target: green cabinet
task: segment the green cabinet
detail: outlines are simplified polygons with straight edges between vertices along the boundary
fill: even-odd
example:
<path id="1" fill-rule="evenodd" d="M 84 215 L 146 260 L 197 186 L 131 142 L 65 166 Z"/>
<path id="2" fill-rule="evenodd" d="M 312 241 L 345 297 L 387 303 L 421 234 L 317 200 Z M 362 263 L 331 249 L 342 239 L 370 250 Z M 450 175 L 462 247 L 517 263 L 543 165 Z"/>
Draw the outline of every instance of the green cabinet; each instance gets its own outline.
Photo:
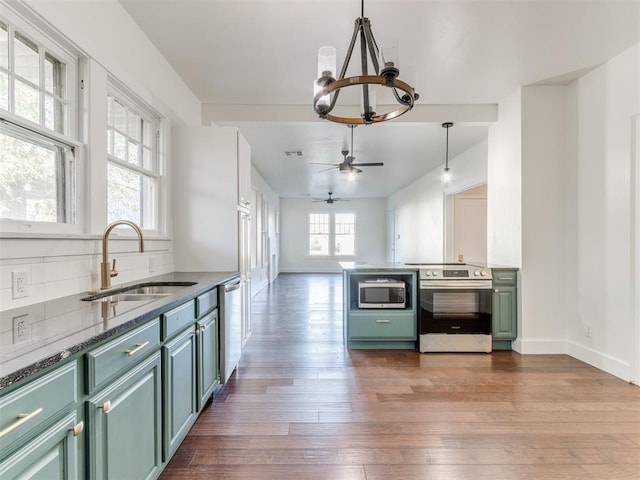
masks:
<path id="1" fill-rule="evenodd" d="M 348 348 L 361 349 L 414 349 L 417 338 L 417 275 L 415 271 L 395 270 L 361 270 L 355 271 L 345 270 L 343 274 L 344 304 L 344 335 Z M 406 287 L 406 303 L 404 308 L 398 309 L 364 309 L 358 308 L 359 282 L 374 280 L 381 278 L 402 281 Z"/>
<path id="2" fill-rule="evenodd" d="M 163 397 L 164 401 L 163 410 L 164 429 L 163 457 L 166 462 L 175 451 L 195 421 L 197 413 L 196 398 L 196 343 L 195 328 L 192 326 L 180 334 L 173 340 L 162 348 L 163 358 Z"/>
<path id="3" fill-rule="evenodd" d="M 197 364 L 198 412 L 202 409 L 213 393 L 214 389 L 219 383 L 218 354 L 218 310 L 216 309 L 200 319 L 197 323 L 197 349 L 198 359 Z"/>
<path id="4" fill-rule="evenodd" d="M 42 432 L 33 440 L 25 445 L 10 456 L 0 462 L 0 478 L 7 480 L 29 479 L 38 480 L 72 480 L 80 478 L 78 471 L 79 443 L 78 436 L 82 434 L 82 423 L 77 421 L 77 413 L 73 411 L 61 420 Z"/>
<path id="5" fill-rule="evenodd" d="M 494 350 L 510 350 L 512 347 L 511 342 L 517 338 L 517 270 L 513 269 L 497 269 L 492 269 L 493 281 L 492 318 L 492 337 Z"/>
<path id="6" fill-rule="evenodd" d="M 88 421 L 89 435 L 88 461 L 89 477 L 93 479 L 153 479 L 159 475 L 161 467 L 161 440 L 162 436 L 161 403 L 161 366 L 160 353 L 156 352 L 88 400 L 86 416 Z"/>

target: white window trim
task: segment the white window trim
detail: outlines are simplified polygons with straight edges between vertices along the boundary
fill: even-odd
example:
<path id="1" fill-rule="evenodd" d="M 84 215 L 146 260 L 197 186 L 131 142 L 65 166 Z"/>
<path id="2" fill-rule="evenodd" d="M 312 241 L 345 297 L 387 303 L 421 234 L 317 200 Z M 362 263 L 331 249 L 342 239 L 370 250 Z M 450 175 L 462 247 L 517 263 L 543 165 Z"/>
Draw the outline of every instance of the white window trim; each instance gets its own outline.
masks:
<path id="1" fill-rule="evenodd" d="M 84 201 L 86 165 L 85 167 L 85 145 L 78 141 L 80 137 L 78 116 L 80 99 L 79 98 L 78 79 L 80 64 L 80 51 L 74 53 L 68 41 L 56 33 L 38 16 L 18 3 L 10 5 L 2 2 L 3 9 L 0 19 L 40 45 L 66 65 L 67 113 L 64 135 L 3 109 L 0 113 L 0 119 L 12 124 L 71 147 L 74 152 L 75 174 L 67 188 L 71 190 L 66 192 L 70 210 L 70 223 L 41 222 L 7 219 L 0 219 L 0 238 L 21 238 L 63 235 L 82 235 L 85 231 L 85 208 Z"/>
<path id="2" fill-rule="evenodd" d="M 306 257 L 309 259 L 336 259 L 346 260 L 354 258 L 358 256 L 358 251 L 357 247 L 358 243 L 357 212 L 351 209 L 329 210 L 323 209 L 311 209 L 307 211 L 306 220 Z M 329 254 L 318 254 L 314 255 L 310 254 L 310 243 L 309 220 L 309 214 L 329 214 Z M 355 236 L 354 254 L 335 254 L 335 214 L 354 214 Z"/>
<path id="3" fill-rule="evenodd" d="M 157 191 L 156 200 L 156 224 L 154 229 L 142 228 L 147 238 L 163 238 L 167 233 L 167 198 L 166 175 L 166 158 L 164 146 L 166 142 L 167 130 L 165 117 L 152 107 L 148 103 L 133 92 L 116 78 L 108 73 L 107 78 L 107 89 L 106 94 L 116 98 L 134 110 L 146 120 L 152 122 L 155 126 L 156 137 L 153 149 L 155 156 L 155 170 L 151 171 L 126 162 L 110 155 L 105 151 L 107 159 L 106 166 L 110 163 L 155 178 Z M 116 231 L 121 230 L 126 233 L 126 227 L 116 227 Z M 105 199 L 105 206 L 108 206 L 108 192 Z M 108 126 L 105 118 L 105 135 Z M 105 179 L 108 177 L 105 170 Z M 106 95 L 103 100 L 107 101 Z M 108 184 L 105 191 L 108 191 Z"/>

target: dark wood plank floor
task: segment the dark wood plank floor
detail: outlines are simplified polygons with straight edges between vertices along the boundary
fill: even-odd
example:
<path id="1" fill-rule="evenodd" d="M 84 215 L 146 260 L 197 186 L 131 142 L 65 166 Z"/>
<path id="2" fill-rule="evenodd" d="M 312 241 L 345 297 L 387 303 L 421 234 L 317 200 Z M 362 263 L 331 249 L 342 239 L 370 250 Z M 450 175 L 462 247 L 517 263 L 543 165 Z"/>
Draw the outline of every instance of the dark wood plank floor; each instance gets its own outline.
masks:
<path id="1" fill-rule="evenodd" d="M 253 334 L 246 346 L 239 370 L 203 413 L 165 471 L 161 479 L 388 480 L 393 479 L 480 480 L 640 479 L 640 389 L 566 355 L 520 355 L 509 351 L 489 354 L 420 354 L 414 351 L 346 350 L 342 337 L 342 283 L 340 275 L 282 274 L 272 286 L 258 294 L 253 303 Z"/>

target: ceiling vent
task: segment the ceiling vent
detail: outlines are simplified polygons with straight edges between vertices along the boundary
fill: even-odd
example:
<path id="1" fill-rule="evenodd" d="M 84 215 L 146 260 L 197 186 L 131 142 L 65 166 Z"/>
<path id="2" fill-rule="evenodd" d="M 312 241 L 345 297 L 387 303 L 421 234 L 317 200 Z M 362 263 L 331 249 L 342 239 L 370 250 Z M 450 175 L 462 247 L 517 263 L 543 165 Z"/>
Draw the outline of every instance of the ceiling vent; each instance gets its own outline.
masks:
<path id="1" fill-rule="evenodd" d="M 303 152 L 300 150 L 291 150 L 289 151 L 285 151 L 285 155 L 288 157 L 296 156 L 301 157 L 303 156 Z"/>

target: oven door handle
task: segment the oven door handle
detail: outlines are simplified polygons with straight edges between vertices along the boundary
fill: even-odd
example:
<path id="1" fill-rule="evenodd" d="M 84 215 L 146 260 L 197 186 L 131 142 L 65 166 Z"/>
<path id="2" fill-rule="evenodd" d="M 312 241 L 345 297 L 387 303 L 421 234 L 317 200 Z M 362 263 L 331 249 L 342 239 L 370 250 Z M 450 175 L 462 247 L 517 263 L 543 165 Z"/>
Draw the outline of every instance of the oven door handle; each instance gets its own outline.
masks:
<path id="1" fill-rule="evenodd" d="M 468 281 L 460 280 L 451 281 L 449 280 L 431 280 L 420 282 L 420 290 L 447 290 L 470 289 L 492 289 L 492 284 L 491 280 L 486 281 L 480 280 L 475 281 L 473 280 Z"/>

